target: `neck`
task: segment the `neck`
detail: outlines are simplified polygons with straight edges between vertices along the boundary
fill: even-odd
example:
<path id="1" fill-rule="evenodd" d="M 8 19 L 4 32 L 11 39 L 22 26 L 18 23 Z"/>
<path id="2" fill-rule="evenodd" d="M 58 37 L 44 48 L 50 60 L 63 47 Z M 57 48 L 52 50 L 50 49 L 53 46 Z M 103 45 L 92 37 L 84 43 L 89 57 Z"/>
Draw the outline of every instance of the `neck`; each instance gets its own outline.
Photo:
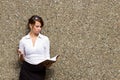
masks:
<path id="1" fill-rule="evenodd" d="M 38 36 L 38 34 L 35 34 L 31 32 L 30 31 L 30 35 L 33 39 L 34 38 Z"/>

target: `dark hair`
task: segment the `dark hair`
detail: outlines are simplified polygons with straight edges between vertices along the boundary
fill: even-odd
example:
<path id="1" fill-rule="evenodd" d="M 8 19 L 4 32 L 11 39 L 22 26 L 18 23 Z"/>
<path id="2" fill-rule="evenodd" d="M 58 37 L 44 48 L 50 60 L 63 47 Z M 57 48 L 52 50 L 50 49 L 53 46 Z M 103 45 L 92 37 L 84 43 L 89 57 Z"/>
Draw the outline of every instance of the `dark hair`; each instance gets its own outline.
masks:
<path id="1" fill-rule="evenodd" d="M 34 25 L 36 21 L 40 22 L 41 23 L 41 27 L 45 26 L 44 25 L 43 19 L 39 16 L 38 15 L 34 15 L 28 20 L 27 29 L 27 35 L 30 31 L 30 29 L 29 24 L 33 24 Z"/>

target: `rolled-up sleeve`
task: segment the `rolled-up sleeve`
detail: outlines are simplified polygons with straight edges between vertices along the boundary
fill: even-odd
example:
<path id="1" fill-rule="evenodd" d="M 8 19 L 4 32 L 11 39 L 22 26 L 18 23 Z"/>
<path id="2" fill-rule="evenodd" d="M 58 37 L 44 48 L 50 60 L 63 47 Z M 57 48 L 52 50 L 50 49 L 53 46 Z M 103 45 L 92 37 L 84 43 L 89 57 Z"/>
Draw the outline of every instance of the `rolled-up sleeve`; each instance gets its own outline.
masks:
<path id="1" fill-rule="evenodd" d="M 19 42 L 19 49 L 22 53 L 23 55 L 24 53 L 24 44 L 22 38 Z"/>
<path id="2" fill-rule="evenodd" d="M 50 42 L 49 38 L 46 38 L 45 49 L 45 58 L 50 59 Z"/>

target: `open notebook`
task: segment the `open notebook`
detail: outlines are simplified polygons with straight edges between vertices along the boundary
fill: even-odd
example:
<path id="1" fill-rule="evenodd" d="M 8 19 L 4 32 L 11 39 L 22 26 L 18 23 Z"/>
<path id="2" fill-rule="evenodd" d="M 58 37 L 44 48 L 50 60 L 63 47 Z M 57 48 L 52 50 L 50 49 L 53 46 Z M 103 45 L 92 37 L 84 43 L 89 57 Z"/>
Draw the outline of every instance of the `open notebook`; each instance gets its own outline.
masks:
<path id="1" fill-rule="evenodd" d="M 49 67 L 54 63 L 56 62 L 59 56 L 60 55 L 57 55 L 49 59 L 47 59 L 42 62 L 41 63 L 47 67 Z"/>

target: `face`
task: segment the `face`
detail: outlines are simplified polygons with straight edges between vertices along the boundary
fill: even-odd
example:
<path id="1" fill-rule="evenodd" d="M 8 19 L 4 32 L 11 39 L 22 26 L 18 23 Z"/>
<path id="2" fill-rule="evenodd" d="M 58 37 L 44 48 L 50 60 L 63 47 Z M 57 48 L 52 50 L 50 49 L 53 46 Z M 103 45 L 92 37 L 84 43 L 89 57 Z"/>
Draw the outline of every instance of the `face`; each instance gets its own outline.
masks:
<path id="1" fill-rule="evenodd" d="M 37 21 L 36 21 L 34 25 L 30 25 L 31 30 L 34 34 L 38 35 L 40 33 L 41 29 L 41 23 Z"/>

